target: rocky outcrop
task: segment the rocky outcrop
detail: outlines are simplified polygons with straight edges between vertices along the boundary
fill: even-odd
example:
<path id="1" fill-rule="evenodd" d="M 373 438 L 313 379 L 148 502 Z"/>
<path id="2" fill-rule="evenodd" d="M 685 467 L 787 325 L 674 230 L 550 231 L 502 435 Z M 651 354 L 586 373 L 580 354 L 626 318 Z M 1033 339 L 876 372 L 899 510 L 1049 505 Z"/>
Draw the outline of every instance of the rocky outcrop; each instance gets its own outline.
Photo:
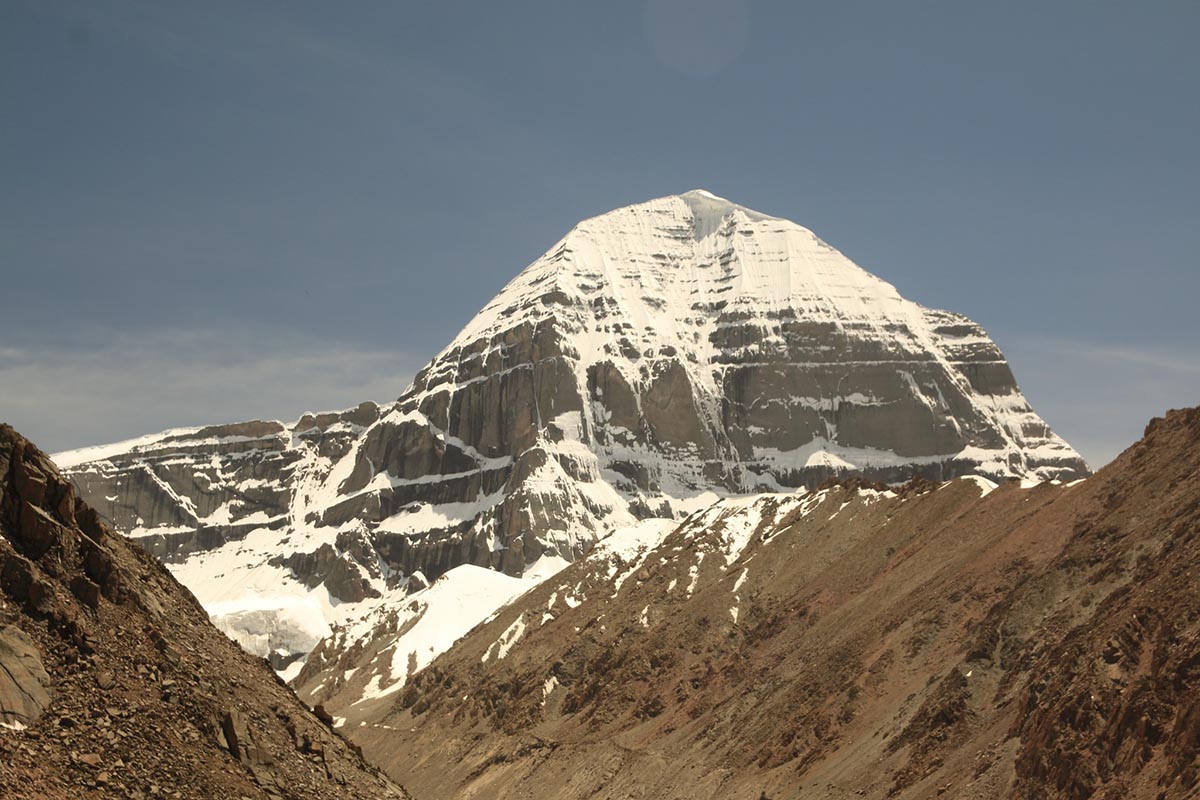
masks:
<path id="1" fill-rule="evenodd" d="M 326 476 L 333 463 L 347 454 L 363 431 L 379 417 L 379 409 L 371 402 L 347 411 L 304 416 L 290 426 L 268 420 L 172 431 L 115 445 L 91 448 L 55 456 L 85 498 L 108 522 L 126 534 L 141 539 L 143 545 L 166 563 L 182 563 L 195 553 L 215 549 L 258 528 L 286 529 L 294 516 L 309 513 L 305 495 Z"/>
<path id="2" fill-rule="evenodd" d="M 192 595 L 152 556 L 108 529 L 45 455 L 6 425 L 0 425 L 0 727 L 0 795 L 12 799 L 97 797 L 404 798 L 406 793 L 363 762 L 360 754 L 282 685 L 264 662 L 248 655 L 214 628 Z"/>
<path id="3" fill-rule="evenodd" d="M 893 489 L 860 481 L 832 481 L 815 491 L 724 499 L 661 536 L 615 534 L 590 554 L 514 601 L 409 680 L 399 692 L 354 704 L 353 693 L 326 696 L 370 755 L 419 794 L 488 798 L 687 797 L 1043 798 L 1103 800 L 1189 798 L 1200 792 L 1200 596 L 1194 583 L 1200 556 L 1200 408 L 1154 420 L 1144 438 L 1098 474 L 1078 484 L 998 485 L 973 477 L 937 485 L 921 479 Z"/>
<path id="4" fill-rule="evenodd" d="M 35 722 L 50 703 L 50 681 L 42 663 L 41 656 L 32 640 L 19 628 L 14 625 L 9 625 L 0 631 L 0 724 L 10 728 L 23 729 Z"/>
<path id="5" fill-rule="evenodd" d="M 353 556 L 352 551 L 340 550 L 327 542 L 312 553 L 292 553 L 285 557 L 280 555 L 267 562 L 272 565 L 285 567 L 305 585 L 311 588 L 320 585 L 325 585 L 331 597 L 344 602 L 356 603 L 368 598 L 379 598 L 382 594 L 372 586 L 369 579 Z"/>

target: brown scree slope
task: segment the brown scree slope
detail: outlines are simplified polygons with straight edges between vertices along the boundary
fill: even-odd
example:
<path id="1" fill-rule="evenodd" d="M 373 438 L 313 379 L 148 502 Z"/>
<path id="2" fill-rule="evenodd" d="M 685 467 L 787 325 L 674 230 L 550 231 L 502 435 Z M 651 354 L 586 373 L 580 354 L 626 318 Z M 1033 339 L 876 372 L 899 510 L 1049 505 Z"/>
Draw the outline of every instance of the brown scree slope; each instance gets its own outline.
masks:
<path id="1" fill-rule="evenodd" d="M 1188 798 L 1200 794 L 1200 408 L 1153 420 L 1144 438 L 1090 480 L 1075 485 L 1003 486 L 985 495 L 972 480 L 910 485 L 893 497 L 852 484 L 827 488 L 804 512 L 776 516 L 765 497 L 752 541 L 727 568 L 720 557 L 721 521 L 700 531 L 684 522 L 617 591 L 596 585 L 584 559 L 521 598 L 461 641 L 379 708 L 359 710 L 349 729 L 368 754 L 421 800 L 440 798 L 745 798 Z M 526 630 L 502 659 L 495 645 L 519 622 Z M 562 593 L 588 594 L 576 608 L 561 603 Z"/>
<path id="2" fill-rule="evenodd" d="M 199 604 L 154 558 L 104 526 L 43 453 L 8 426 L 0 424 L 0 726 L 0 798 L 162 797 L 171 798 L 405 798 L 405 792 L 363 761 L 354 748 L 297 700 L 262 660 L 247 655 L 211 625 Z"/>

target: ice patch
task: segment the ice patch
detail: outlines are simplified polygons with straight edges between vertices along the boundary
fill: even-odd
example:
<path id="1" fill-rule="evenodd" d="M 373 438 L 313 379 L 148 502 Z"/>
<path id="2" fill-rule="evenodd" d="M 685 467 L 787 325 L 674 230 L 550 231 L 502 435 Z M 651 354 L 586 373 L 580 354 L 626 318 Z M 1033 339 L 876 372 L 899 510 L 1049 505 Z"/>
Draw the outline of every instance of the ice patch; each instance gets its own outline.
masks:
<path id="1" fill-rule="evenodd" d="M 511 624 L 482 656 L 480 661 L 485 662 L 491 659 L 502 660 L 516 643 L 520 640 L 526 629 L 523 613 Z"/>
<path id="2" fill-rule="evenodd" d="M 984 477 L 976 475 L 970 475 L 961 477 L 959 480 L 968 481 L 974 483 L 979 489 L 981 493 L 981 498 L 986 496 L 996 489 L 998 485 L 994 482 Z"/>

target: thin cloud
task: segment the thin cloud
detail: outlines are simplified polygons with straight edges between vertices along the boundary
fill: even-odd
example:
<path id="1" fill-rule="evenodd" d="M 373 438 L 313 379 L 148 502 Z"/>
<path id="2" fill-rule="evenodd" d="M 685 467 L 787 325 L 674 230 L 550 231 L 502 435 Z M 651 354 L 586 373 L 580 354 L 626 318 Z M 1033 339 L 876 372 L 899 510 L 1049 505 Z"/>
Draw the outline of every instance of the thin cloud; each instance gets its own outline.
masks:
<path id="1" fill-rule="evenodd" d="M 1004 349 L 1020 385 L 1035 410 L 1096 469 L 1104 465 L 1139 438 L 1148 420 L 1172 408 L 1191 406 L 1200 402 L 1200 362 L 1183 350 L 1083 342 L 1067 339 L 1018 336 L 1004 338 Z"/>
<path id="2" fill-rule="evenodd" d="M 20 348 L 4 346 L 0 346 L 0 363 L 5 362 L 13 362 L 27 359 L 31 356 L 27 350 Z"/>
<path id="3" fill-rule="evenodd" d="M 1183 373 L 1200 374 L 1200 361 L 1183 354 L 1160 350 L 1122 346 L 1094 345 L 1085 343 L 1059 340 L 1051 342 L 1051 346 L 1066 355 L 1077 356 L 1104 363 L 1122 362 L 1151 369 Z"/>
<path id="4" fill-rule="evenodd" d="M 368 349 L 343 343 L 319 341 L 285 331 L 241 328 L 216 331 L 160 331 L 138 337 L 118 336 L 90 349 L 5 349 L 0 355 L 0 420 L 10 423 L 48 452 L 114 441 L 169 428 L 258 418 L 292 420 L 307 412 L 349 407 L 365 400 L 386 402 L 401 394 L 414 371 L 416 359 L 392 350 Z"/>

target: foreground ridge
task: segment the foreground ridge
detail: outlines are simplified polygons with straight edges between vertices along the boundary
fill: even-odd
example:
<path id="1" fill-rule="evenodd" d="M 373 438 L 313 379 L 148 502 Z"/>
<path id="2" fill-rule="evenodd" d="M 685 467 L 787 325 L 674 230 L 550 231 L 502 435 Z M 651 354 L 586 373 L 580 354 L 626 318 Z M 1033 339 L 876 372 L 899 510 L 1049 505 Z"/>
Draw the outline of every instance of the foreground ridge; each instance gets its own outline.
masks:
<path id="1" fill-rule="evenodd" d="M 757 798 L 925 797 L 992 798 L 1184 798 L 1200 789 L 1200 594 L 1194 585 L 1200 556 L 1200 409 L 1187 409 L 1150 422 L 1144 438 L 1096 475 L 1078 484 L 997 485 L 977 477 L 888 488 L 850 480 L 812 491 L 723 500 L 614 557 L 598 550 L 512 603 L 414 676 L 399 695 L 350 707 L 350 729 L 368 753 L 421 797 L 538 798 L 630 797 Z"/>
<path id="2" fill-rule="evenodd" d="M 262 661 L 246 654 L 213 627 L 193 597 L 154 558 L 110 530 L 64 480 L 48 457 L 6 425 L 0 425 L 0 795 L 6 798 L 146 797 L 405 798 L 409 795 L 364 763 L 358 750 L 330 728 L 328 716 L 304 707 Z"/>

